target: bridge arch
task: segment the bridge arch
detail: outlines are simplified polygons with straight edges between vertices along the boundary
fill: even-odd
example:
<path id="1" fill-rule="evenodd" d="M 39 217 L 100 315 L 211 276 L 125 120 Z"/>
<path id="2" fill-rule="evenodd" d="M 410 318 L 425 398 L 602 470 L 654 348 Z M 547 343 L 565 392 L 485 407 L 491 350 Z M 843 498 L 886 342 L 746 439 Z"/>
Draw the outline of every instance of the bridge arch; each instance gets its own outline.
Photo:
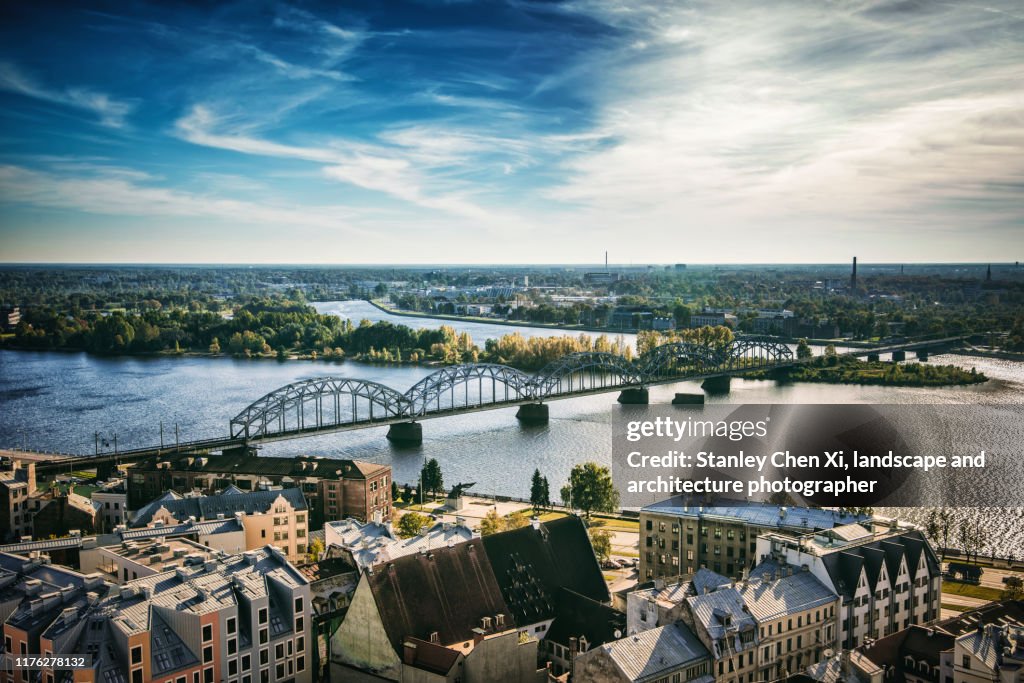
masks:
<path id="1" fill-rule="evenodd" d="M 231 436 L 235 438 L 256 439 L 283 433 L 298 433 L 326 428 L 367 423 L 400 417 L 407 412 L 407 401 L 404 395 L 393 389 L 377 382 L 329 376 L 309 379 L 287 385 L 268 393 L 245 408 L 230 421 Z"/>
<path id="2" fill-rule="evenodd" d="M 447 366 L 425 377 L 404 393 L 409 417 L 421 416 L 429 412 L 455 411 L 463 408 L 476 407 L 532 398 L 531 377 L 514 368 L 499 364 L 478 363 Z"/>
<path id="3" fill-rule="evenodd" d="M 552 362 L 542 368 L 533 378 L 534 396 L 539 398 L 577 391 L 642 385 L 643 377 L 637 365 L 616 354 L 597 352 L 583 352 L 566 355 Z"/>
<path id="4" fill-rule="evenodd" d="M 741 337 L 731 342 L 728 349 L 727 365 L 731 368 L 774 365 L 794 360 L 794 353 L 789 346 L 771 337 Z"/>
<path id="5" fill-rule="evenodd" d="M 645 380 L 652 380 L 660 377 L 673 376 L 684 374 L 680 371 L 683 367 L 697 374 L 703 371 L 718 366 L 722 363 L 721 354 L 708 346 L 686 342 L 674 342 L 655 347 L 642 356 L 637 362 L 641 374 Z"/>

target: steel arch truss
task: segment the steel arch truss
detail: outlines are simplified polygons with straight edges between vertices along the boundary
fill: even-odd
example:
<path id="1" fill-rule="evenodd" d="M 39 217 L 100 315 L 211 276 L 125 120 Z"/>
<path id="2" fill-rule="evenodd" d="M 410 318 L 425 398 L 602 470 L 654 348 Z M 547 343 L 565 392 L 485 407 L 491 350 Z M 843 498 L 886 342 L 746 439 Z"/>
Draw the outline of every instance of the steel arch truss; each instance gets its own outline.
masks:
<path id="1" fill-rule="evenodd" d="M 789 346 L 772 338 L 760 337 L 744 337 L 735 340 L 730 344 L 725 362 L 730 369 L 736 369 L 746 367 L 759 367 L 777 365 L 793 361 L 794 355 Z"/>
<path id="2" fill-rule="evenodd" d="M 395 418 L 407 414 L 408 401 L 404 395 L 384 385 L 375 382 L 337 377 L 321 377 L 290 384 L 267 394 L 250 405 L 231 420 L 231 435 L 235 438 L 257 438 L 289 433 L 294 433 Z"/>
<path id="3" fill-rule="evenodd" d="M 539 399 L 549 396 L 567 393 L 590 391 L 599 389 L 643 385 L 642 373 L 637 365 L 616 354 L 592 352 L 570 354 L 550 363 L 540 370 L 533 378 L 534 396 Z"/>
<path id="4" fill-rule="evenodd" d="M 641 376 L 648 381 L 661 378 L 700 374 L 722 364 L 721 354 L 707 346 L 684 342 L 677 342 L 662 345 L 651 350 L 638 360 Z"/>
<path id="5" fill-rule="evenodd" d="M 524 400 L 532 397 L 532 378 L 517 369 L 498 364 L 463 364 L 443 368 L 422 379 L 405 393 L 407 416 L 416 417 L 431 413 L 442 412 Z"/>

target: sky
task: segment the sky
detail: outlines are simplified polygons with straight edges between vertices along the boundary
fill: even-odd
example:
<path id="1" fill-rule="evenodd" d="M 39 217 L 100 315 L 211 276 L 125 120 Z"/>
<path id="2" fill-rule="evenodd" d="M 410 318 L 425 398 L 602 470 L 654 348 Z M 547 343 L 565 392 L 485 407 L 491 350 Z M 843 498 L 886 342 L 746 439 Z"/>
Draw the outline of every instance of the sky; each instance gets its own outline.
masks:
<path id="1" fill-rule="evenodd" d="M 1024 258 L 1024 4 L 1008 1 L 818 0 L 795 2 L 595 0 L 450 2 L 347 1 L 324 3 L 3 3 L 0 7 L 0 262 L 333 263 L 597 263 L 608 250 L 613 263 L 738 263 L 841 262 L 1010 261 Z"/>

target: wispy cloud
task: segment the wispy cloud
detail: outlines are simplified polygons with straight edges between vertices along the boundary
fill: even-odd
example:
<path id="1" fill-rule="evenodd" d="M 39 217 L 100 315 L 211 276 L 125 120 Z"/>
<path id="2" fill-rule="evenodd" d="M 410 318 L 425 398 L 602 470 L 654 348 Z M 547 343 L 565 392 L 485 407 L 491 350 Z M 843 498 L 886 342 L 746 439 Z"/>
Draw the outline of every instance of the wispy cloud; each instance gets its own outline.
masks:
<path id="1" fill-rule="evenodd" d="M 101 124 L 114 128 L 122 128 L 125 124 L 125 119 L 132 111 L 133 105 L 113 99 L 107 94 L 83 87 L 51 88 L 40 83 L 13 64 L 6 62 L 0 62 L 0 89 L 44 101 L 89 112 L 97 116 Z"/>

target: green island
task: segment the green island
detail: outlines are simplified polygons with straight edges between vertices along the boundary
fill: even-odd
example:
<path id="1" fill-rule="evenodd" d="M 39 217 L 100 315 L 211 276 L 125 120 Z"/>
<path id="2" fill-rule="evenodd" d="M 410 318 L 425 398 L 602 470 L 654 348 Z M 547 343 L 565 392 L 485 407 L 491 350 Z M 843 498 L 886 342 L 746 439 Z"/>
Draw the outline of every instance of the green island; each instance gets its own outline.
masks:
<path id="1" fill-rule="evenodd" d="M 986 382 L 988 377 L 974 369 L 968 370 L 952 365 L 934 365 L 923 363 L 898 363 L 866 360 L 826 353 L 804 364 L 781 370 L 765 370 L 745 374 L 745 379 L 773 379 L 785 381 L 908 387 L 931 387 L 976 384 Z"/>

